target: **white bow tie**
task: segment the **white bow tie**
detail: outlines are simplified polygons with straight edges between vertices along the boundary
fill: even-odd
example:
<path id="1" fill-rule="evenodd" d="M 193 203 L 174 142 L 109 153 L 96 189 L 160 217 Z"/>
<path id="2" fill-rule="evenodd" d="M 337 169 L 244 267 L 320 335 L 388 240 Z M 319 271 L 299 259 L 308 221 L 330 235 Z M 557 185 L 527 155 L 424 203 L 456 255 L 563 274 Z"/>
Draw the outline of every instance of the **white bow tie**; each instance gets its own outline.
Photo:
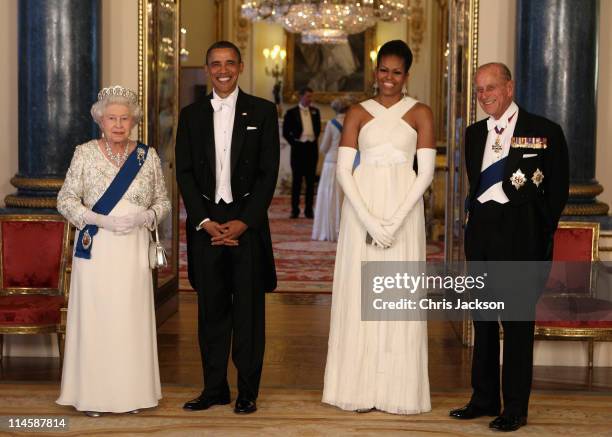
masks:
<path id="1" fill-rule="evenodd" d="M 495 120 L 491 117 L 490 116 L 487 120 L 487 127 L 489 131 L 497 127 L 499 129 L 505 129 L 508 125 L 508 123 L 506 119 Z"/>
<path id="2" fill-rule="evenodd" d="M 211 99 L 211 104 L 213 108 L 214 111 L 217 112 L 221 110 L 224 107 L 231 109 L 231 106 L 229 102 L 225 99 Z"/>

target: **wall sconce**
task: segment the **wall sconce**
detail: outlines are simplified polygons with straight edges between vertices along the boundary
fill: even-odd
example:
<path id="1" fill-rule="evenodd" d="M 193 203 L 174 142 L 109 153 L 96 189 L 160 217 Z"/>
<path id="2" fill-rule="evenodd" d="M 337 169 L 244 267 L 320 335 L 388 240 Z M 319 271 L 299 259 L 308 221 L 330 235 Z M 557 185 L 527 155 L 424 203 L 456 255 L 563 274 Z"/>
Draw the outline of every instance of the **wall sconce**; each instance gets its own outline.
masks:
<path id="1" fill-rule="evenodd" d="M 372 69 L 375 70 L 376 68 L 376 62 L 379 49 L 380 51 L 381 45 L 380 45 L 375 49 L 370 51 L 369 55 L 372 63 Z"/>
<path id="2" fill-rule="evenodd" d="M 186 28 L 181 27 L 180 32 L 180 50 L 179 54 L 180 56 L 180 60 L 183 62 L 187 61 L 189 56 L 189 52 L 186 48 L 186 40 L 187 32 Z"/>
<path id="3" fill-rule="evenodd" d="M 271 48 L 264 48 L 262 52 L 265 58 L 265 74 L 274 78 L 275 82 L 273 88 L 274 101 L 278 106 L 281 102 L 281 97 L 282 79 L 284 72 L 284 64 L 286 57 L 286 50 L 281 48 L 279 45 L 275 45 Z"/>

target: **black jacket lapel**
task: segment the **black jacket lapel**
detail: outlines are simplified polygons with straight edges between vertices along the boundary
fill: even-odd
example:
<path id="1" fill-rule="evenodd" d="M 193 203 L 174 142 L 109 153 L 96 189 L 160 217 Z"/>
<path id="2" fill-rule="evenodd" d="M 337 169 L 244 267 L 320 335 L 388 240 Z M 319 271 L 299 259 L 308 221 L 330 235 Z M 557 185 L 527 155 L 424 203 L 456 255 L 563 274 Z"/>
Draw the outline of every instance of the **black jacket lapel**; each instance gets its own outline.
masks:
<path id="1" fill-rule="evenodd" d="M 509 153 L 507 159 L 504 172 L 504 182 L 509 180 L 513 169 L 517 169 L 519 161 L 522 159 L 522 151 L 518 149 L 510 147 Z M 518 137 L 529 136 L 529 122 L 528 124 L 529 114 L 523 109 L 519 107 L 519 111 L 517 120 L 513 134 L 513 137 Z"/>
<path id="2" fill-rule="evenodd" d="M 234 121 L 231 146 L 231 173 L 233 173 L 238 161 L 245 139 L 249 107 L 246 95 L 240 89 L 239 92 L 236 104 Z"/>
<path id="3" fill-rule="evenodd" d="M 203 139 L 202 147 L 204 148 L 204 152 L 208 160 L 209 166 L 213 174 L 213 180 L 214 180 L 216 169 L 216 164 L 214 132 L 213 109 L 210 101 L 212 98 L 212 92 L 202 102 L 202 112 L 203 122 L 200 126 L 201 131 L 199 137 Z"/>

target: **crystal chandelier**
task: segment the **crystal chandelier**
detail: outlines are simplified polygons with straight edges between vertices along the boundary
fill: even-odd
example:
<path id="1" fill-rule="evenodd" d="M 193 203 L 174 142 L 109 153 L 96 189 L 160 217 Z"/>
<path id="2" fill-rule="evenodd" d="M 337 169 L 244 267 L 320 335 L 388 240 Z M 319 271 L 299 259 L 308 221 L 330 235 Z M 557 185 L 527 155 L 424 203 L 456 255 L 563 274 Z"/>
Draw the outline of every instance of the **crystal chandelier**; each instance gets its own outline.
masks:
<path id="1" fill-rule="evenodd" d="M 278 22 L 288 11 L 293 1 L 289 0 L 268 0 L 252 1 L 242 0 L 241 11 L 242 16 L 252 21 L 267 21 Z"/>
<path id="2" fill-rule="evenodd" d="M 375 25 L 377 21 L 397 21 L 408 16 L 408 8 L 406 0 L 364 0 L 358 1 L 336 0 L 263 0 L 259 1 L 243 1 L 242 8 L 242 15 L 253 21 L 263 20 L 281 23 L 286 30 L 293 33 L 301 33 L 303 43 L 345 43 L 349 34 L 359 33 Z"/>

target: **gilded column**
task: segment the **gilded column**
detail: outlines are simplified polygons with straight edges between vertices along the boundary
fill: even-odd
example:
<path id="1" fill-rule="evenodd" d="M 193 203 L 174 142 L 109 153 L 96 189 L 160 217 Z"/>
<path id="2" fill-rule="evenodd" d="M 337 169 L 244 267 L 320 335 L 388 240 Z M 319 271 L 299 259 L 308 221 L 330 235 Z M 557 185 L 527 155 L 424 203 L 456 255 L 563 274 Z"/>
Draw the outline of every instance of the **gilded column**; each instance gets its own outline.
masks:
<path id="1" fill-rule="evenodd" d="M 18 13 L 19 27 L 19 83 L 19 119 L 18 134 L 19 144 L 18 173 L 10 182 L 18 189 L 17 193 L 6 197 L 5 202 L 7 207 L 37 208 L 54 208 L 56 195 L 61 185 L 75 146 L 95 136 L 97 131 L 89 112 L 99 88 L 99 55 L 100 7 L 99 0 L 20 0 Z"/>

